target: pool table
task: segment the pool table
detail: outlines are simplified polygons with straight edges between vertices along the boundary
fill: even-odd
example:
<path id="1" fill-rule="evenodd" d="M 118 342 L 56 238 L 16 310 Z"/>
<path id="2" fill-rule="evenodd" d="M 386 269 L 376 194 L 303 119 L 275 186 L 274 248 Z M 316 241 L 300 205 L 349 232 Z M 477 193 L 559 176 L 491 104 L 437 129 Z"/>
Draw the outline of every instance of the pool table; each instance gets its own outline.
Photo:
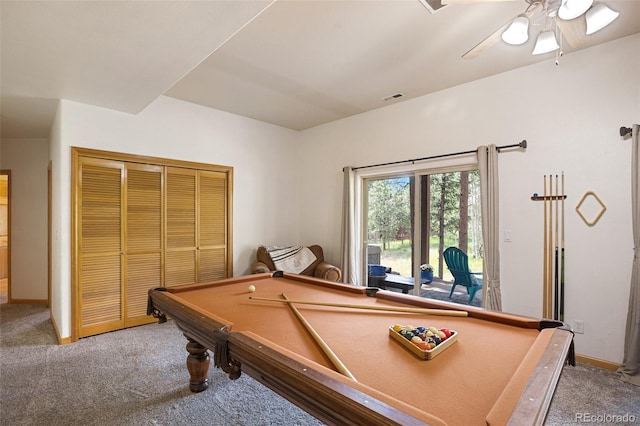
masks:
<path id="1" fill-rule="evenodd" d="M 187 365 L 191 391 L 198 392 L 208 388 L 209 349 L 213 354 L 215 366 L 223 369 L 233 380 L 244 372 L 328 424 L 472 425 L 477 424 L 542 424 L 563 367 L 573 356 L 573 334 L 563 323 L 495 312 L 383 290 L 330 282 L 315 278 L 277 272 L 246 276 L 205 283 L 150 290 L 148 312 L 163 321 L 170 317 L 187 338 Z M 421 359 L 389 335 L 389 327 L 395 324 L 447 328 L 458 332 L 458 339 L 433 359 Z M 294 303 L 297 310 L 356 379 L 340 373 L 287 303 L 260 300 L 256 298 L 281 298 L 283 293 L 291 300 L 357 306 L 353 308 Z M 358 307 L 413 307 L 467 311 L 467 316 L 447 316 L 366 309 Z"/>

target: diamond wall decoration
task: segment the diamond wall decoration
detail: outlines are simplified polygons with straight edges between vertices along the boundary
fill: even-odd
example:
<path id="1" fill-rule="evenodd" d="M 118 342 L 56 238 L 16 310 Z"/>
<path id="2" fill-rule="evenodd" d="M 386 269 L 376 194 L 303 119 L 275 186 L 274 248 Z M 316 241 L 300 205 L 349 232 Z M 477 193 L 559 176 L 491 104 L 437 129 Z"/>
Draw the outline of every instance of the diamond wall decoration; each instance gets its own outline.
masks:
<path id="1" fill-rule="evenodd" d="M 606 206 L 593 191 L 587 191 L 582 197 L 576 207 L 576 211 L 585 223 L 589 226 L 594 226 L 606 210 Z M 590 221 L 586 218 L 580 210 L 581 207 L 585 201 L 589 196 L 593 197 L 597 203 L 601 206 L 601 208 L 594 218 Z"/>

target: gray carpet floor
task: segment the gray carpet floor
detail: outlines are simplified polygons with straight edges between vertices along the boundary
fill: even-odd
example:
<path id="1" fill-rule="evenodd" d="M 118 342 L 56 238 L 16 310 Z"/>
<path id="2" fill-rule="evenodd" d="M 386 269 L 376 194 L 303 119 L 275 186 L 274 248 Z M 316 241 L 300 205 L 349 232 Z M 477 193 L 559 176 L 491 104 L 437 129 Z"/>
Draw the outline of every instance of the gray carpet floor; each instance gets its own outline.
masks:
<path id="1" fill-rule="evenodd" d="M 152 324 L 90 337 L 69 345 L 58 345 L 47 310 L 44 306 L 0 304 L 0 425 L 239 425 L 321 425 L 318 421 L 246 375 L 233 382 L 218 369 L 211 368 L 209 375 L 211 386 L 205 392 L 194 394 L 189 391 L 186 367 L 185 339 L 172 321 L 162 324 Z M 547 420 L 547 425 L 562 425 L 575 424 L 577 414 L 634 416 L 635 422 L 640 423 L 640 388 L 620 381 L 617 374 L 585 365 L 564 368 Z"/>

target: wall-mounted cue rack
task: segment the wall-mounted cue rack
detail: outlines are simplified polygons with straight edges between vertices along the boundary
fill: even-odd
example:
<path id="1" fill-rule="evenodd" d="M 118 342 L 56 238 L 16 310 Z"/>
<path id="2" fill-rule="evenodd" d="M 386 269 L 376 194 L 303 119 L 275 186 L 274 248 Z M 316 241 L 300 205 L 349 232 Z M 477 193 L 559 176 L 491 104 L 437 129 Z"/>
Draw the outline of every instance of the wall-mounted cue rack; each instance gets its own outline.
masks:
<path id="1" fill-rule="evenodd" d="M 533 196 L 532 195 L 531 200 L 536 201 L 555 200 L 562 200 L 567 198 L 567 196 L 565 195 L 558 195 L 554 196 Z"/>
<path id="2" fill-rule="evenodd" d="M 564 302 L 565 278 L 564 274 L 565 242 L 565 235 L 564 230 L 565 226 L 565 201 L 567 197 L 564 190 L 564 172 L 560 175 L 544 175 L 543 195 L 534 192 L 531 201 L 544 201 L 543 256 L 543 318 L 564 321 Z"/>

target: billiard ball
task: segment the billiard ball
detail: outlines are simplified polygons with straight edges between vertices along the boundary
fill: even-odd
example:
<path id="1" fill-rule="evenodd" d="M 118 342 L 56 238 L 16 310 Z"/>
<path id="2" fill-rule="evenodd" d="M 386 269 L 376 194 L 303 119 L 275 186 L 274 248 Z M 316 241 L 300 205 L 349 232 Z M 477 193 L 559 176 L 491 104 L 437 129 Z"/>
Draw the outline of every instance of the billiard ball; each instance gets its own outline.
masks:
<path id="1" fill-rule="evenodd" d="M 248 287 L 248 291 L 251 292 L 255 292 L 256 288 L 254 285 L 249 285 Z"/>
<path id="2" fill-rule="evenodd" d="M 430 350 L 431 348 L 431 347 L 428 342 L 424 341 L 421 342 L 416 345 L 421 349 L 424 350 Z"/>

